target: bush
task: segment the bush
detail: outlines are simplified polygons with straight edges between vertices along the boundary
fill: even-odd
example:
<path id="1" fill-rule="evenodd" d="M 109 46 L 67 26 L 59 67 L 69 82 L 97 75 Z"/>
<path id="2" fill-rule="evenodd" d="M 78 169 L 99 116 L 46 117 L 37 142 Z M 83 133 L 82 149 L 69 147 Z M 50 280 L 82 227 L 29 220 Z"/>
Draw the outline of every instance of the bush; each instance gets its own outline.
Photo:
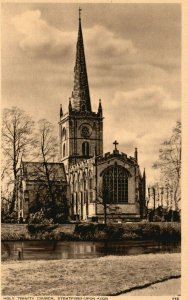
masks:
<path id="1" fill-rule="evenodd" d="M 53 223 L 53 220 L 51 219 L 46 218 L 43 210 L 41 208 L 41 210 L 34 213 L 30 214 L 28 220 L 28 224 L 38 224 L 49 225 Z"/>
<path id="2" fill-rule="evenodd" d="M 181 240 L 181 228 L 180 223 L 176 223 L 170 222 L 172 223 L 163 223 L 163 225 L 161 227 L 161 239 L 165 241 L 167 240 L 168 241 L 174 241 Z"/>
<path id="3" fill-rule="evenodd" d="M 89 240 L 94 238 L 95 226 L 93 223 L 83 223 L 81 224 L 77 224 L 75 228 L 74 235 L 77 239 L 78 238 L 82 240 Z"/>
<path id="4" fill-rule="evenodd" d="M 107 232 L 107 238 L 110 240 L 115 240 L 122 239 L 122 237 L 124 233 L 124 229 L 121 227 L 123 226 L 111 225 L 109 227 L 108 225 L 105 229 L 106 234 Z"/>
<path id="5" fill-rule="evenodd" d="M 122 239 L 122 238 L 124 231 L 122 227 L 120 226 L 112 225 L 98 224 L 88 223 L 86 224 L 77 224 L 75 228 L 74 236 L 82 240 L 115 240 Z"/>
<path id="6" fill-rule="evenodd" d="M 161 222 L 162 218 L 160 216 L 156 215 L 154 215 L 153 220 L 153 222 Z"/>
<path id="7" fill-rule="evenodd" d="M 12 212 L 10 215 L 9 213 L 5 214 L 2 212 L 1 213 L 1 222 L 3 223 L 7 223 L 16 224 L 18 221 L 18 215 L 16 211 Z"/>

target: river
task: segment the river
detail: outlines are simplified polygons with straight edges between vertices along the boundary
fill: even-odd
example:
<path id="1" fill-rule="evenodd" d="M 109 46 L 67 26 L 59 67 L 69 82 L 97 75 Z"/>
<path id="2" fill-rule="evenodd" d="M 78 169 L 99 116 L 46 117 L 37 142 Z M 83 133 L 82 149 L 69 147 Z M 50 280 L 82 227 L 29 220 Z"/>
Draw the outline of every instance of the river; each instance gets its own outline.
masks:
<path id="1" fill-rule="evenodd" d="M 176 253 L 181 251 L 180 243 L 163 243 L 148 241 L 120 241 L 100 242 L 66 241 L 9 241 L 1 243 L 1 254 L 2 260 L 50 260 L 67 259 L 92 258 L 99 257 L 107 255 L 134 255 L 154 253 Z"/>

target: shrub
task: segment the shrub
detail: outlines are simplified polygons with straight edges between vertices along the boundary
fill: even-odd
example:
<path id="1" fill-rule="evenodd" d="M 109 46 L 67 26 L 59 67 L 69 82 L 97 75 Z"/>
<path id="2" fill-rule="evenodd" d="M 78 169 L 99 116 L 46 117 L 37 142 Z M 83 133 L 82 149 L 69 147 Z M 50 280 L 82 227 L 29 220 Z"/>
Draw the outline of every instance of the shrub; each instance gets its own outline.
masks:
<path id="1" fill-rule="evenodd" d="M 105 228 L 105 232 L 107 233 L 107 238 L 110 240 L 114 240 L 121 239 L 124 233 L 124 229 L 120 226 L 114 225 L 110 225 Z"/>
<path id="2" fill-rule="evenodd" d="M 153 218 L 153 222 L 161 222 L 162 218 L 160 216 L 156 215 L 154 215 Z"/>

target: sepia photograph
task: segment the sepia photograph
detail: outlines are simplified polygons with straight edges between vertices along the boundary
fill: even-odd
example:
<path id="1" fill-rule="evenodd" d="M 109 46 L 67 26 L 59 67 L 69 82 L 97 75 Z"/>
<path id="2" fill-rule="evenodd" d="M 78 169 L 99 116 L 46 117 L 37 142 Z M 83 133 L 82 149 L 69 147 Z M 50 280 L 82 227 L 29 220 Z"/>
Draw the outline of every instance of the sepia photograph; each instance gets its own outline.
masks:
<path id="1" fill-rule="evenodd" d="M 111 297 L 148 296 L 168 296 L 174 300 L 179 300 L 181 296 L 181 238 L 182 212 L 181 207 L 182 159 L 182 77 L 182 3 L 103 3 L 3 2 L 1 6 L 1 294 L 3 300 L 32 299 L 60 300 L 67 299 L 107 300 Z"/>

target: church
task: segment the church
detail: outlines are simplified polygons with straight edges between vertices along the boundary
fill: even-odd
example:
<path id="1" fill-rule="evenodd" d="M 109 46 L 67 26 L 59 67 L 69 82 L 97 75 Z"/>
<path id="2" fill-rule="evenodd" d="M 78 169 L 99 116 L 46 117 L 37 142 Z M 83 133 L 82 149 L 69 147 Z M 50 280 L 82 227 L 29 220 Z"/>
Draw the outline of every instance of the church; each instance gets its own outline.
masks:
<path id="1" fill-rule="evenodd" d="M 142 219 L 145 215 L 145 208 L 146 178 L 145 171 L 141 173 L 138 160 L 138 152 L 136 147 L 133 156 L 120 152 L 117 141 L 113 142 L 114 148 L 113 152 L 103 153 L 103 110 L 100 98 L 97 113 L 92 110 L 87 72 L 81 21 L 81 10 L 79 10 L 79 18 L 78 35 L 76 49 L 76 58 L 75 62 L 73 88 L 71 96 L 67 102 L 67 112 L 63 112 L 62 106 L 60 106 L 59 127 L 59 161 L 56 165 L 63 177 L 62 190 L 66 190 L 67 197 L 69 204 L 69 213 L 70 219 L 77 221 L 118 222 L 133 221 Z M 23 176 L 26 188 L 24 194 L 27 194 L 27 202 L 30 202 L 28 194 L 33 194 L 34 188 L 33 186 L 32 191 L 28 191 L 31 179 L 30 176 Z M 25 161 L 24 166 L 25 170 L 29 169 Z M 58 184 L 62 181 L 58 178 Z M 29 205 L 26 210 L 29 211 Z"/>
<path id="2" fill-rule="evenodd" d="M 103 153 L 103 113 L 102 104 L 100 98 L 97 112 L 92 111 L 92 105 L 90 95 L 82 30 L 81 17 L 79 14 L 79 22 L 77 43 L 76 50 L 76 58 L 74 70 L 74 77 L 73 90 L 68 105 L 68 111 L 64 114 L 61 106 L 60 109 L 59 131 L 60 145 L 60 161 L 64 164 L 69 184 L 70 192 L 70 206 L 71 216 L 80 220 L 94 219 L 100 221 L 104 221 L 104 217 L 113 221 L 120 222 L 127 220 L 139 219 L 144 217 L 145 207 L 145 198 L 146 180 L 145 171 L 141 174 L 138 162 L 138 155 L 136 147 L 133 157 L 128 157 L 125 153 L 121 153 L 118 149 L 116 140 L 114 143 L 114 149 L 112 153 Z"/>

